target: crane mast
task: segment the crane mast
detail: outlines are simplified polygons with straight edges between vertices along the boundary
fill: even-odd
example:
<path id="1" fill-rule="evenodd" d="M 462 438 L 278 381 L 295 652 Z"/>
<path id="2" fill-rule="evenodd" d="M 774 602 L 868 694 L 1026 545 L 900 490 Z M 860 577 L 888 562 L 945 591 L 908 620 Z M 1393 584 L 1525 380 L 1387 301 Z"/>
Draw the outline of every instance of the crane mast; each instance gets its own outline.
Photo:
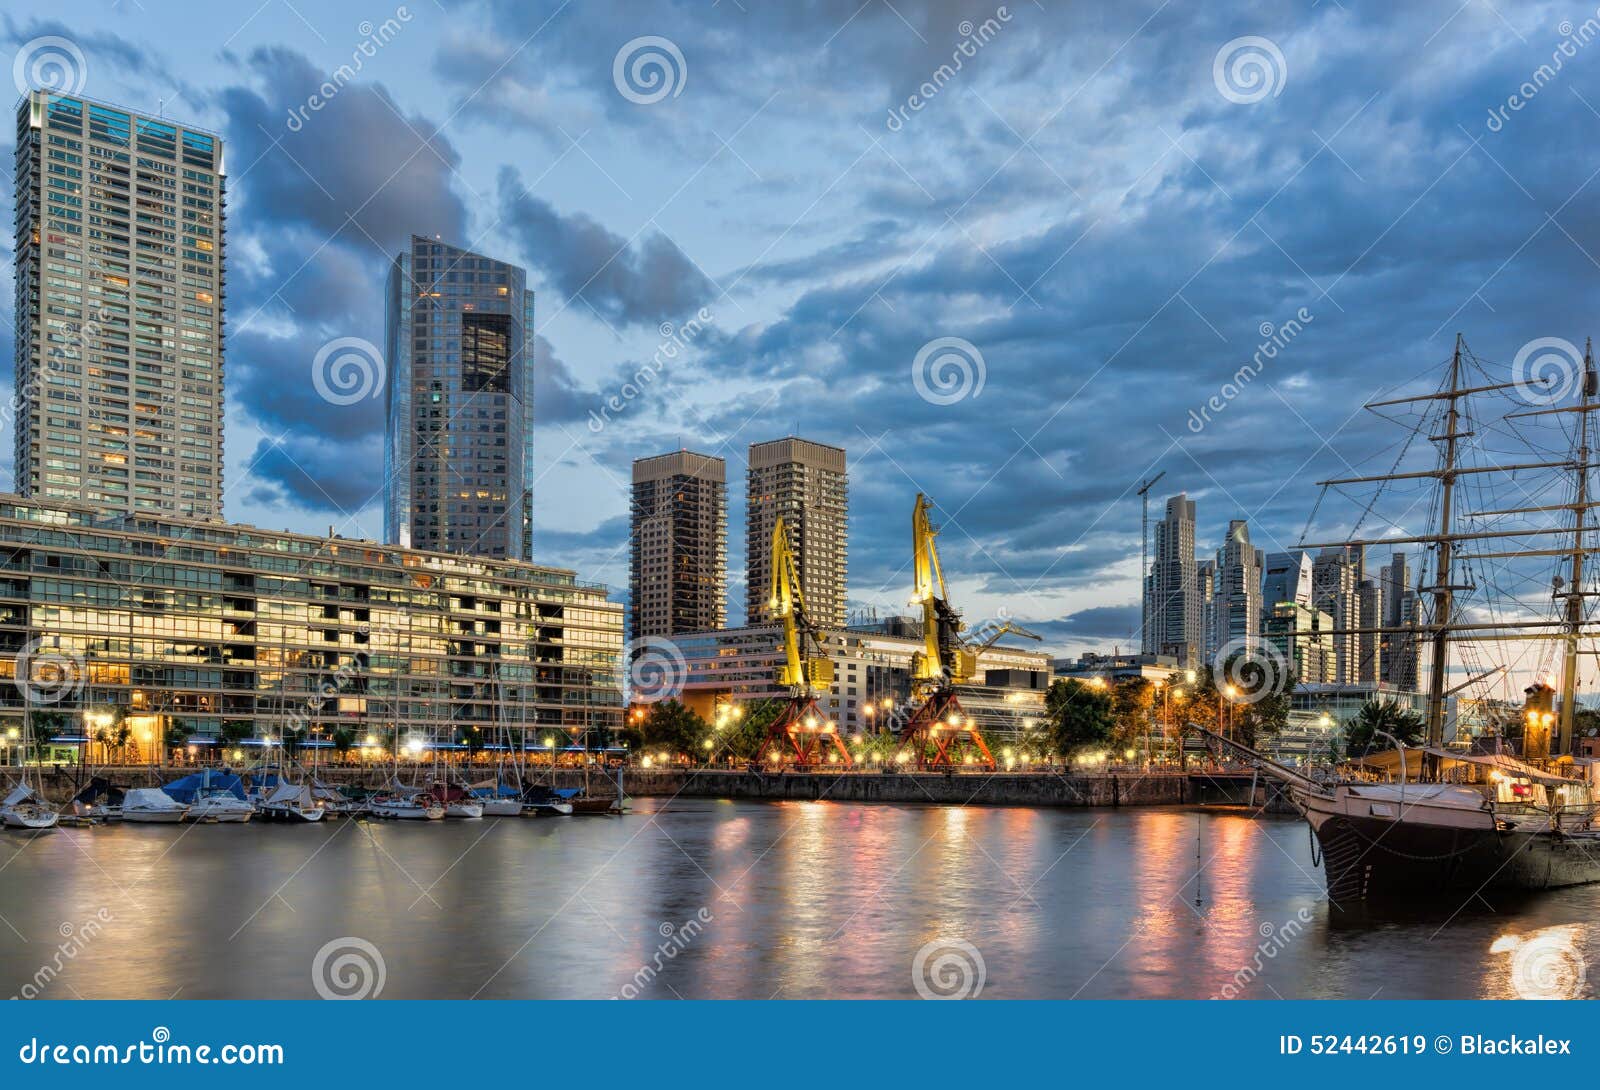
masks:
<path id="1" fill-rule="evenodd" d="M 800 767 L 821 763 L 853 764 L 847 748 L 838 736 L 837 727 L 818 707 L 816 697 L 832 688 L 834 677 L 833 662 L 821 652 L 821 639 L 808 617 L 785 521 L 780 517 L 775 524 L 770 546 L 769 610 L 781 622 L 784 657 L 774 673 L 777 684 L 789 692 L 788 702 L 769 727 L 762 755 L 774 764 L 788 762 Z"/>

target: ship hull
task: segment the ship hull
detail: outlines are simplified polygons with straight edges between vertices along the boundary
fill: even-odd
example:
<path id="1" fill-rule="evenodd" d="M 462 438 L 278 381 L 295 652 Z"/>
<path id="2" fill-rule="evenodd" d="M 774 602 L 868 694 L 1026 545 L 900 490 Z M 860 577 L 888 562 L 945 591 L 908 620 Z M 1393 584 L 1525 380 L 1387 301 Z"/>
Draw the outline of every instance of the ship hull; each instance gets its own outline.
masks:
<path id="1" fill-rule="evenodd" d="M 1464 898 L 1487 891 L 1541 891 L 1600 881 L 1600 837 L 1592 832 L 1558 832 L 1542 826 L 1519 827 L 1496 821 L 1490 813 L 1414 812 L 1427 807 L 1408 807 L 1403 818 L 1357 813 L 1337 799 L 1301 795 L 1297 799 L 1321 849 L 1330 902 L 1342 909 L 1380 903 L 1416 903 L 1452 899 L 1452 908 Z"/>

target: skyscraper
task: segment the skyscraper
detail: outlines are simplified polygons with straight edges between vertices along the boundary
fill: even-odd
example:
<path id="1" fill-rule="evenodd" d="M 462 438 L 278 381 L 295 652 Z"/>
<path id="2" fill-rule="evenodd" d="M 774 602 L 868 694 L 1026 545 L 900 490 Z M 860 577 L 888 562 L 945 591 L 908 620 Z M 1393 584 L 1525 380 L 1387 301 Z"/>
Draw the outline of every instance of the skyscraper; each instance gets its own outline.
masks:
<path id="1" fill-rule="evenodd" d="M 1418 621 L 1418 599 L 1411 582 L 1411 575 L 1406 554 L 1397 552 L 1392 554 L 1391 563 L 1380 569 L 1379 581 L 1382 587 L 1383 627 L 1414 630 Z M 1380 641 L 1380 673 L 1382 681 L 1402 689 L 1416 691 L 1418 684 L 1419 662 L 1419 644 L 1415 631 L 1385 632 Z"/>
<path id="2" fill-rule="evenodd" d="M 409 248 L 395 258 L 387 283 L 386 358 L 388 362 L 385 523 L 388 541 L 402 546 L 520 560 L 531 559 L 531 455 L 534 298 L 522 269 L 431 239 L 413 236 Z"/>
<path id="3" fill-rule="evenodd" d="M 726 625 L 726 468 L 723 458 L 682 451 L 633 461 L 632 479 L 629 633 L 632 639 L 720 629 Z"/>
<path id="4" fill-rule="evenodd" d="M 1260 646 L 1262 578 L 1264 554 L 1250 544 L 1247 523 L 1243 520 L 1231 520 L 1223 547 L 1217 551 L 1215 565 L 1214 619 L 1208 656 L 1215 656 L 1225 649 L 1252 652 Z"/>
<path id="5" fill-rule="evenodd" d="M 1335 633 L 1332 638 L 1336 664 L 1335 682 L 1341 684 L 1355 684 L 1360 678 L 1360 643 L 1353 631 L 1360 627 L 1360 605 L 1357 592 L 1356 569 L 1349 547 L 1324 548 L 1315 558 L 1313 564 L 1313 608 L 1331 616 Z"/>
<path id="6" fill-rule="evenodd" d="M 785 519 L 810 620 L 823 627 L 842 627 L 846 621 L 848 487 L 845 450 L 793 437 L 750 445 L 747 481 L 747 622 L 754 624 L 770 619 L 768 604 L 771 536 L 777 517 Z"/>
<path id="7" fill-rule="evenodd" d="M 1266 556 L 1263 567 L 1262 604 L 1263 616 L 1271 615 L 1276 605 L 1285 602 L 1307 607 L 1311 606 L 1313 593 L 1313 566 L 1310 556 L 1303 551 L 1270 553 Z"/>
<path id="8" fill-rule="evenodd" d="M 108 511 L 206 518 L 222 514 L 223 404 L 224 161 L 222 140 L 190 126 L 55 92 L 32 91 L 19 106 L 15 163 L 16 357 L 15 488 L 26 497 L 85 502 Z"/>
<path id="9" fill-rule="evenodd" d="M 1205 623 L 1201 609 L 1195 550 L 1196 503 L 1182 493 L 1168 498 L 1164 518 L 1155 526 L 1153 562 L 1145 584 L 1143 652 L 1147 654 L 1174 655 L 1184 667 L 1198 668 L 1205 639 Z"/>

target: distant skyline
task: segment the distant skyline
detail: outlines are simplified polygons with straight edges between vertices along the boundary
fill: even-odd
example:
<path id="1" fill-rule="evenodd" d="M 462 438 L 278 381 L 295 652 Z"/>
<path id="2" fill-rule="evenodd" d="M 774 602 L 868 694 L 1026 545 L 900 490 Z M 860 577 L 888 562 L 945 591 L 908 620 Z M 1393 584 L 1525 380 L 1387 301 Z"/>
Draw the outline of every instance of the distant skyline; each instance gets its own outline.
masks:
<path id="1" fill-rule="evenodd" d="M 414 232 L 524 266 L 536 298 L 533 557 L 626 588 L 631 460 L 684 446 L 739 462 L 748 443 L 794 434 L 846 448 L 850 461 L 850 608 L 902 612 L 909 588 L 910 508 L 918 490 L 935 500 L 952 595 L 974 625 L 1004 610 L 1061 654 L 1139 645 L 1139 480 L 1166 469 L 1161 496 L 1186 491 L 1198 506 L 1197 549 L 1211 556 L 1234 518 L 1268 554 L 1293 549 L 1327 476 L 1389 470 L 1396 434 L 1358 406 L 1375 394 L 1428 378 L 1460 329 L 1478 356 L 1503 366 L 1539 337 L 1582 343 L 1600 279 L 1600 46 L 1585 36 L 1593 6 L 1267 2 L 1236 13 L 1153 2 L 1099 7 L 937 1 L 915 6 L 824 0 L 807 5 L 456 2 L 174 10 L 157 4 L 106 6 L 70 24 L 53 5 L 21 0 L 0 17 L 15 75 L 39 71 L 40 42 L 61 38 L 70 90 L 215 130 L 229 149 L 225 516 L 266 526 L 382 538 L 383 397 L 333 405 L 308 380 L 317 352 L 340 337 L 383 343 L 385 270 Z M 1320 511 L 1315 535 L 1343 534 L 1348 512 Z M 0 350 L 11 355 L 15 318 L 8 281 Z M 744 554 L 743 522 L 733 519 L 727 550 Z M 741 511 L 744 485 L 736 471 L 727 502 Z"/>

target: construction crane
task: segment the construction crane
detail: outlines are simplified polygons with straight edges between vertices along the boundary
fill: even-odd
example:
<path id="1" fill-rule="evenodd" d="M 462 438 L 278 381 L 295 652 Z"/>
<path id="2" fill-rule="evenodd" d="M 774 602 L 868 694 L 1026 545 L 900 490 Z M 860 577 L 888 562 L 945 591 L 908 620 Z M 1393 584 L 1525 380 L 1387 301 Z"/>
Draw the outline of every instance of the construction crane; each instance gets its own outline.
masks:
<path id="1" fill-rule="evenodd" d="M 789 692 L 789 701 L 769 727 L 761 753 L 774 763 L 789 761 L 800 768 L 822 763 L 853 764 L 850 753 L 839 737 L 836 725 L 823 714 L 816 701 L 817 694 L 829 691 L 834 679 L 834 664 L 822 652 L 818 632 L 808 618 L 794 558 L 783 518 L 776 519 L 771 542 L 769 611 L 783 623 L 784 659 L 775 672 L 778 685 Z M 831 746 L 839 760 L 825 762 Z"/>
<path id="2" fill-rule="evenodd" d="M 1004 634 L 1013 633 L 1036 639 L 1040 638 L 1008 620 L 981 643 L 971 644 L 961 637 L 961 615 L 950 603 L 936 544 L 937 531 L 929 519 L 930 502 L 919 492 L 913 514 L 914 592 L 911 603 L 922 607 L 924 649 L 912 656 L 912 697 L 918 704 L 901 732 L 900 754 L 915 759 L 920 768 L 948 768 L 960 763 L 979 763 L 991 769 L 996 764 L 972 717 L 961 706 L 955 690 L 975 676 L 979 652 L 991 648 Z"/>

